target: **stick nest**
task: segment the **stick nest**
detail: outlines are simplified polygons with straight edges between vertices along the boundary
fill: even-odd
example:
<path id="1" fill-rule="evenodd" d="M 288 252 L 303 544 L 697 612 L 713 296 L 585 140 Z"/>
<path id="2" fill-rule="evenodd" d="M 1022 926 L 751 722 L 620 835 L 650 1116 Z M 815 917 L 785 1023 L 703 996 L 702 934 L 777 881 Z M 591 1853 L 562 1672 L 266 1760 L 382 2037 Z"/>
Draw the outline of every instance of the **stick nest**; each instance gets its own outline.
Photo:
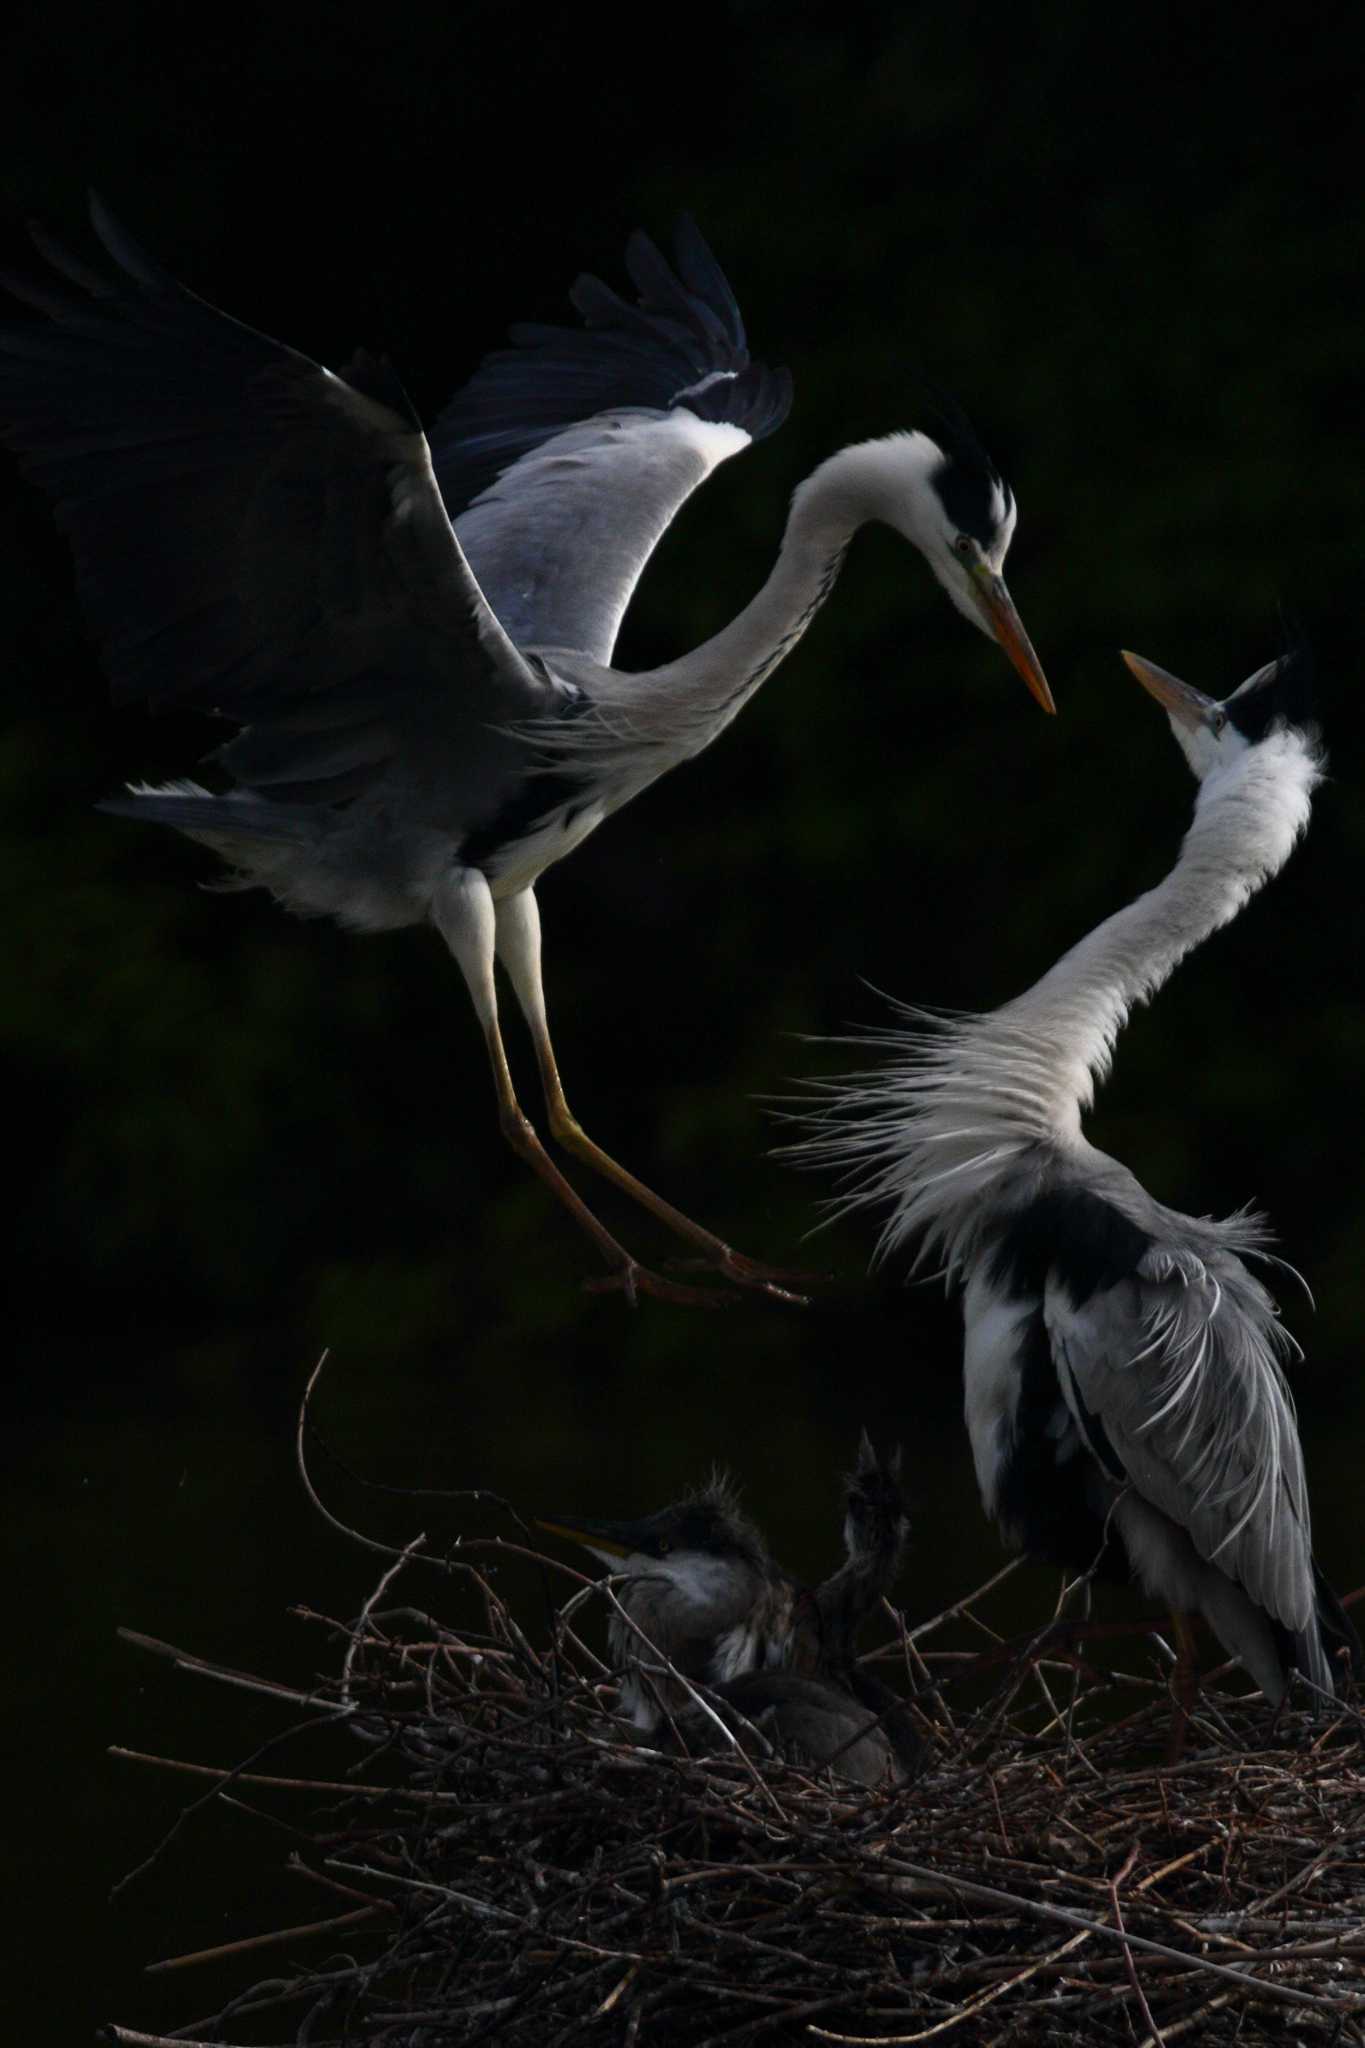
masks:
<path id="1" fill-rule="evenodd" d="M 487 1538 L 443 1558 L 477 1626 L 458 1626 L 396 1599 L 396 1579 L 420 1560 L 416 1544 L 392 1559 L 357 1621 L 328 1628 L 340 1669 L 308 1695 L 155 1646 L 187 1669 L 272 1692 L 322 1725 L 338 1753 L 331 1776 L 283 1777 L 261 1753 L 231 1774 L 189 1765 L 208 1785 L 171 1834 L 222 1797 L 268 1801 L 310 1845 L 294 1861 L 329 1892 L 328 1917 L 159 1967 L 240 1954 L 244 1969 L 274 1949 L 290 1966 L 168 2038 L 113 2027 L 110 2040 L 383 2044 L 385 2048 L 555 2048 L 573 2042 L 714 2048 L 759 2042 L 1078 2044 L 1365 2041 L 1365 1772 L 1360 1717 L 1348 1704 L 1325 1720 L 1288 1707 L 1275 1718 L 1231 1669 L 1203 1682 L 1180 1763 L 1162 1766 L 1172 1704 L 1151 1637 L 1139 1638 L 1125 1674 L 1097 1666 L 1090 1642 L 1005 1644 L 989 1622 L 991 1585 L 911 1630 L 888 1608 L 894 1631 L 869 1660 L 913 1700 L 927 1747 L 913 1782 L 871 1793 L 797 1763 L 724 1746 L 705 1756 L 646 1747 L 616 1718 L 614 1678 L 585 1640 L 612 1591 L 547 1557 L 536 1561 L 570 1591 L 534 1643 L 496 1587 L 497 1553 L 526 1558 L 530 1547 Z"/>

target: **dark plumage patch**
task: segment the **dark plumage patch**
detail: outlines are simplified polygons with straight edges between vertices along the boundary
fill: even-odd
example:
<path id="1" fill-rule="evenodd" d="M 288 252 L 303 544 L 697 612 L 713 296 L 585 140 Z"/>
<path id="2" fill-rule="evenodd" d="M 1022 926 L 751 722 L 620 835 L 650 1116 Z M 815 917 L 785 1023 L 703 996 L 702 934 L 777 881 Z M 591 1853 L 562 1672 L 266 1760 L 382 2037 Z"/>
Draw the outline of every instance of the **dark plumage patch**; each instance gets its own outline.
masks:
<path id="1" fill-rule="evenodd" d="M 1306 730 L 1315 725 L 1314 664 L 1307 641 L 1298 633 L 1287 628 L 1287 645 L 1282 655 L 1261 674 L 1262 679 L 1253 678 L 1226 700 L 1225 707 L 1229 720 L 1251 744 L 1261 741 L 1276 722 Z"/>
<path id="2" fill-rule="evenodd" d="M 1050 1273 L 1056 1275 L 1076 1308 L 1133 1273 L 1152 1243 L 1151 1237 L 1109 1202 L 1080 1187 L 1059 1186 L 1046 1189 L 1017 1212 L 1003 1228 L 992 1246 L 989 1273 L 993 1283 L 1010 1294 L 1041 1297 Z"/>
<path id="3" fill-rule="evenodd" d="M 536 769 L 527 775 L 487 821 L 464 838 L 457 858 L 463 866 L 486 870 L 497 862 L 499 856 L 528 838 L 558 812 L 566 809 L 566 823 L 571 823 L 586 799 L 583 772 L 560 764 Z"/>
<path id="4" fill-rule="evenodd" d="M 701 1502 L 691 1502 L 658 1517 L 664 1539 L 675 1550 L 716 1555 L 752 1556 L 755 1549 L 748 1525 L 729 1510 L 719 1510 Z"/>
<path id="5" fill-rule="evenodd" d="M 997 1495 L 996 1515 L 1031 1557 L 1080 1571 L 1096 1568 L 1098 1578 L 1123 1583 L 1130 1575 L 1125 1547 L 1112 1527 L 1106 1537 L 1105 1524 L 1088 1497 L 1086 1486 L 1087 1460 L 1076 1455 L 1059 1464 L 1057 1424 L 1066 1411 L 1041 1307 L 1026 1321 L 1017 1358 L 1020 1386 L 1014 1437 L 1006 1458 Z"/>
<path id="6" fill-rule="evenodd" d="M 1013 499 L 962 410 L 942 393 L 935 401 L 930 417 L 930 429 L 946 460 L 930 478 L 953 525 L 988 549 L 998 537 L 1000 523 L 994 513 L 994 489 L 999 488 L 1007 510 Z"/>
<path id="7" fill-rule="evenodd" d="M 927 416 L 934 438 L 947 455 L 972 467 L 983 469 L 993 476 L 999 475 L 966 413 L 953 397 L 939 386 L 932 390 Z"/>
<path id="8" fill-rule="evenodd" d="M 993 544 L 999 531 L 999 524 L 994 515 L 994 478 L 990 471 L 976 468 L 950 457 L 931 474 L 930 480 L 956 530 L 969 535 L 988 550 Z"/>
<path id="9" fill-rule="evenodd" d="M 529 770 L 491 817 L 464 838 L 457 857 L 464 866 L 487 870 L 499 855 L 534 834 L 559 810 L 566 810 L 566 824 L 571 824 L 586 801 L 592 779 L 580 767 L 554 762 Z M 584 715 L 591 707 L 591 699 L 581 690 L 565 697 L 556 717 L 565 723 Z M 538 656 L 529 659 L 542 674 L 549 673 Z"/>
<path id="10" fill-rule="evenodd" d="M 593 1527 L 623 1544 L 624 1548 L 663 1558 L 673 1553 L 698 1553 L 714 1557 L 738 1557 L 761 1569 L 766 1561 L 762 1541 L 726 1488 L 717 1492 L 709 1488 L 701 1494 L 634 1521 L 582 1525 L 591 1537 Z"/>

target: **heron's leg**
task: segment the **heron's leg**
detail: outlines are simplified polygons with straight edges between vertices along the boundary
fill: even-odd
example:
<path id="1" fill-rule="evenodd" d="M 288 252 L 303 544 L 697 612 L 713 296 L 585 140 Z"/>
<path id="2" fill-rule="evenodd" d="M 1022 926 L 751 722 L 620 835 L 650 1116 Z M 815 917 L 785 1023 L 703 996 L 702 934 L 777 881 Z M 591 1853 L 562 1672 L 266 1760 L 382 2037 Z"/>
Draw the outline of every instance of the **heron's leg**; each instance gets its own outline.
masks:
<path id="1" fill-rule="evenodd" d="M 495 910 L 485 877 L 476 870 L 463 870 L 442 889 L 433 907 L 434 919 L 463 974 L 484 1034 L 493 1075 L 501 1132 L 521 1158 L 545 1181 L 581 1228 L 595 1240 L 613 1274 L 608 1285 L 619 1286 L 633 1304 L 640 1291 L 681 1304 L 715 1306 L 727 1299 L 722 1292 L 685 1286 L 641 1266 L 595 1216 L 552 1161 L 517 1100 L 504 1049 L 498 1017 L 494 973 L 496 925 Z"/>
<path id="2" fill-rule="evenodd" d="M 748 1259 L 642 1183 L 587 1135 L 567 1104 L 550 1037 L 542 982 L 540 920 L 534 892 L 529 888 L 496 904 L 496 949 L 527 1021 L 538 1061 L 550 1128 L 556 1140 L 652 1213 L 671 1230 L 707 1254 L 706 1262 L 735 1283 L 755 1287 L 776 1299 L 803 1306 L 806 1299 L 778 1283 L 797 1277 Z"/>

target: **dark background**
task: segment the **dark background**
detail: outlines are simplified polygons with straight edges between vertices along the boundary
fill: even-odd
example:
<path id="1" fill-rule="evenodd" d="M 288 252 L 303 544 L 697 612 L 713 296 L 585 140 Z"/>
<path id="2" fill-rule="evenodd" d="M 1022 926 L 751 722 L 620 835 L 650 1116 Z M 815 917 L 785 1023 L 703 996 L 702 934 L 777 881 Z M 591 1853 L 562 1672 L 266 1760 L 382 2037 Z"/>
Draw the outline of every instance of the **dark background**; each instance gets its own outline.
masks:
<path id="1" fill-rule="evenodd" d="M 1170 864 L 1193 793 L 1164 721 L 1115 660 L 1126 643 L 1221 694 L 1275 649 L 1277 600 L 1293 603 L 1317 645 L 1334 774 L 1290 870 L 1131 1026 L 1090 1131 L 1163 1197 L 1198 1213 L 1263 1204 L 1318 1300 L 1281 1290 L 1309 1357 L 1296 1379 L 1323 1562 L 1341 1585 L 1365 1578 L 1358 1509 L 1362 1026 L 1357 933 L 1365 831 L 1360 789 L 1359 13 L 1034 6 L 781 11 L 733 4 L 639 20 L 454 6 L 22 7 L 4 55 L 4 233 L 18 262 L 27 213 L 76 235 L 88 182 L 185 281 L 239 316 L 330 362 L 360 342 L 388 349 L 428 417 L 516 317 L 559 318 L 579 267 L 619 280 L 626 233 L 693 209 L 733 278 L 756 352 L 793 367 L 798 404 L 783 434 L 721 472 L 676 523 L 644 585 L 620 655 L 632 666 L 670 657 L 718 627 L 767 573 L 791 487 L 839 443 L 916 423 L 924 370 L 960 397 L 1021 501 L 1009 579 L 1063 711 L 1049 722 L 898 540 L 867 534 L 808 639 L 719 745 L 612 822 L 542 884 L 550 1007 L 570 1096 L 588 1127 L 677 1201 L 755 1254 L 826 1265 L 852 1290 L 873 1244 L 867 1218 L 803 1244 L 825 1189 L 774 1160 L 763 1098 L 847 1055 L 798 1041 L 879 1018 L 873 988 L 944 1005 L 993 1006 Z M 932 1286 L 806 1317 L 747 1302 L 720 1317 L 581 1294 L 594 1255 L 499 1142 L 474 1021 L 456 971 L 433 935 L 366 939 L 287 920 L 262 896 L 206 897 L 207 854 L 92 811 L 125 778 L 187 772 L 214 735 L 189 723 L 110 714 L 45 508 L 6 473 L 0 556 L 6 639 L 3 803 L 13 1399 L 6 1868 L 28 1913 L 37 2003 L 7 2013 L 15 2039 L 87 2039 L 94 2016 L 168 2025 L 221 2003 L 233 1974 L 143 1983 L 142 1962 L 328 1909 L 278 1868 L 288 1844 L 209 1816 L 107 1912 L 103 1894 L 175 1815 L 181 1784 L 104 1761 L 107 1741 L 227 1764 L 279 1723 L 267 1708 L 173 1673 L 115 1640 L 122 1624 L 298 1681 L 330 1654 L 286 1614 L 291 1602 L 353 1613 L 372 1570 L 305 1510 L 291 1465 L 291 1420 L 308 1367 L 330 1346 L 319 1416 L 349 1466 L 389 1484 L 495 1487 L 529 1508 L 646 1509 L 724 1460 L 793 1569 L 823 1571 L 837 1549 L 837 1476 L 863 1423 L 906 1440 L 919 1532 L 904 1600 L 923 1613 L 995 1568 L 958 1418 L 956 1309 Z M 326 1471 L 327 1493 L 356 1522 L 400 1538 L 493 1526 L 460 1507 L 379 1499 Z M 600 1208 L 645 1256 L 668 1253 L 653 1225 L 602 1194 Z M 1033 1574 L 1020 1612 L 1051 1605 L 1053 1579 Z"/>

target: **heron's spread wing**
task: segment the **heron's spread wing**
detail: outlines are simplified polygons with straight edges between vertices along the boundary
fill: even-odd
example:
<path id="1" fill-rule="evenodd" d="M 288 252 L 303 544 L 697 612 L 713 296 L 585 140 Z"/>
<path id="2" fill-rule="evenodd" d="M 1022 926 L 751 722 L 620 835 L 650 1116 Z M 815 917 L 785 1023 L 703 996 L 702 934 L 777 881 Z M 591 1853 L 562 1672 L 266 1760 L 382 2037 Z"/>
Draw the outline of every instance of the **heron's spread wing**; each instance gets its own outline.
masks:
<path id="1" fill-rule="evenodd" d="M 1198 1552 L 1238 1583 L 1273 1617 L 1296 1632 L 1308 1627 L 1314 1608 L 1309 1512 L 1301 1449 L 1279 1357 L 1289 1345 L 1267 1293 L 1234 1255 L 1208 1256 L 1151 1246 L 1128 1276 L 1080 1299 L 1055 1271 L 1048 1278 L 1043 1311 L 1062 1390 L 1087 1444 L 1113 1478 L 1125 1482 L 1187 1531 Z"/>
<path id="2" fill-rule="evenodd" d="M 684 219 L 676 231 L 674 268 L 642 232 L 631 238 L 625 260 L 640 301 L 632 306 L 594 277 L 580 277 L 571 293 L 585 330 L 528 324 L 512 329 L 512 347 L 492 354 L 437 420 L 431 437 L 436 474 L 464 549 L 489 601 L 518 646 L 567 649 L 607 665 L 633 588 L 659 539 L 686 498 L 718 463 L 781 425 L 792 399 L 789 374 L 751 361 L 739 309 L 724 274 L 694 224 Z"/>
<path id="3" fill-rule="evenodd" d="M 298 801 L 352 794 L 433 719 L 498 726 L 543 710 L 546 685 L 527 668 L 485 602 L 446 518 L 423 434 L 396 379 L 381 363 L 359 359 L 340 376 L 224 315 L 174 283 L 95 202 L 91 219 L 112 265 L 95 269 L 39 238 L 53 271 L 41 284 L 6 280 L 43 317 L 0 329 L 0 433 L 49 495 L 74 547 L 80 586 L 118 696 L 184 702 L 249 727 L 220 756 L 241 783 Z"/>

